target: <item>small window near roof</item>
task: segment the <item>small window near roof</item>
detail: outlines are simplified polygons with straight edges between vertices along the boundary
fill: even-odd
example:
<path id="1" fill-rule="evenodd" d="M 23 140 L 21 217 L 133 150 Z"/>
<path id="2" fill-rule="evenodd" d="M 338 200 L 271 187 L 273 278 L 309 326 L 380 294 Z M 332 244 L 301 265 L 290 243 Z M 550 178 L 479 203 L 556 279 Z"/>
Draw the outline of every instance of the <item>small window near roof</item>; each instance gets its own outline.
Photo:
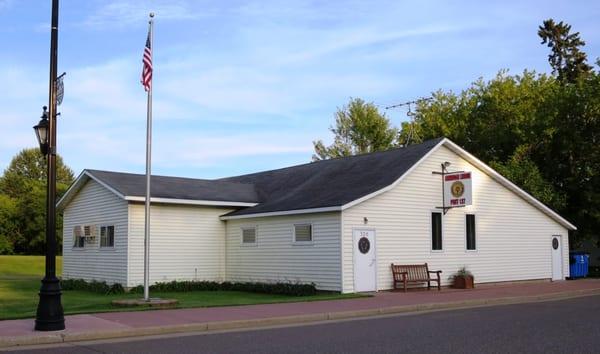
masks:
<path id="1" fill-rule="evenodd" d="M 295 242 L 312 242 L 313 238 L 312 237 L 312 225 L 310 224 L 302 224 L 300 225 L 294 225 L 294 234 L 295 234 L 294 238 Z"/>
<path id="2" fill-rule="evenodd" d="M 242 231 L 242 243 L 245 244 L 252 244 L 256 243 L 256 228 L 243 228 Z"/>
<path id="3" fill-rule="evenodd" d="M 102 226 L 100 232 L 100 247 L 114 247 L 114 226 Z"/>

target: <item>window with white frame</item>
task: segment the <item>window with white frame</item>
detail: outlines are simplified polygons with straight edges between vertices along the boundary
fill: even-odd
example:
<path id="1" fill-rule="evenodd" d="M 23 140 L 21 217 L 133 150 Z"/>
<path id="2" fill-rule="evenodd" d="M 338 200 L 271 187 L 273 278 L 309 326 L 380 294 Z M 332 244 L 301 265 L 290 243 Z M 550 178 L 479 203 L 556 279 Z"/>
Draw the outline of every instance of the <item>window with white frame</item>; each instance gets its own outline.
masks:
<path id="1" fill-rule="evenodd" d="M 246 228 L 242 228 L 242 244 L 255 244 L 256 242 L 256 227 L 250 227 Z"/>
<path id="2" fill-rule="evenodd" d="M 101 226 L 100 231 L 100 247 L 114 247 L 114 226 L 110 225 L 112 226 Z"/>
<path id="3" fill-rule="evenodd" d="M 313 240 L 312 229 L 312 225 L 310 224 L 296 224 L 298 225 L 294 225 L 294 242 L 302 243 L 305 242 L 312 242 Z"/>
<path id="4" fill-rule="evenodd" d="M 83 234 L 82 226 L 74 226 L 73 231 L 73 247 L 76 248 L 83 248 L 85 244 L 85 238 Z"/>

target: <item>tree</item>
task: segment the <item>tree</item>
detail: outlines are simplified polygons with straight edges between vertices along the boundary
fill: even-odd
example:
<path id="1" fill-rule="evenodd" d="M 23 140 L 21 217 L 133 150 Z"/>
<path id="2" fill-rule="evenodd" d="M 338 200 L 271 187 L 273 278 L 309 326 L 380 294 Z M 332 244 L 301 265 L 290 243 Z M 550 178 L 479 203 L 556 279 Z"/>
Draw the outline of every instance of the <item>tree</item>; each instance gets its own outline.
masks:
<path id="1" fill-rule="evenodd" d="M 397 129 L 391 127 L 389 120 L 382 114 L 378 110 L 376 106 L 372 103 L 367 103 L 361 99 L 350 99 L 349 103 L 335 113 L 336 122 L 334 127 L 330 127 L 330 131 L 335 135 L 333 145 L 327 146 L 320 140 L 313 142 L 315 153 L 312 160 L 319 160 L 353 155 L 377 151 L 387 150 L 395 145 L 395 140 L 397 133 Z"/>
<path id="2" fill-rule="evenodd" d="M 437 91 L 430 102 L 420 102 L 417 108 L 414 122 L 403 124 L 399 140 L 403 141 L 411 128 L 415 142 L 442 136 L 449 138 L 466 149 L 576 225 L 578 230 L 572 239 L 576 243 L 584 239 L 597 237 L 600 226 L 600 75 L 591 71 L 585 79 L 566 86 L 555 77 L 526 71 L 522 74 L 511 76 L 505 71 L 501 71 L 494 79 L 486 82 L 480 79 L 458 94 L 451 92 Z"/>
<path id="3" fill-rule="evenodd" d="M 46 165 L 45 158 L 35 149 L 24 149 L 15 156 L 0 179 L 0 253 L 33 254 L 43 254 L 45 242 L 46 181 Z M 61 197 L 74 179 L 71 169 L 65 166 L 61 158 L 57 155 L 57 198 Z M 59 249 L 61 243 L 62 217 L 59 213 L 57 217 L 57 230 Z"/>
<path id="4" fill-rule="evenodd" d="M 556 24 L 552 18 L 544 21 L 542 26 L 539 27 L 538 34 L 542 40 L 541 44 L 546 44 L 551 50 L 551 54 L 549 54 L 548 59 L 553 70 L 553 74 L 557 75 L 559 81 L 571 83 L 588 74 L 592 71 L 592 67 L 587 64 L 587 55 L 579 48 L 584 46 L 585 42 L 579 37 L 579 32 L 570 34 L 571 26 L 562 22 Z"/>
<path id="5" fill-rule="evenodd" d="M 8 167 L 0 178 L 0 192 L 17 199 L 22 192 L 25 187 L 26 181 L 35 180 L 45 182 L 47 174 L 46 160 L 44 156 L 40 154 L 39 149 L 35 148 L 28 148 L 20 151 L 11 161 Z M 64 164 L 61 157 L 57 155 L 56 161 L 57 181 L 57 185 L 70 185 L 74 179 L 73 171 Z"/>
<path id="6" fill-rule="evenodd" d="M 5 195 L 0 194 L 0 255 L 10 254 L 14 254 L 14 246 L 15 242 L 19 237 L 17 221 L 17 209 L 15 200 Z"/>

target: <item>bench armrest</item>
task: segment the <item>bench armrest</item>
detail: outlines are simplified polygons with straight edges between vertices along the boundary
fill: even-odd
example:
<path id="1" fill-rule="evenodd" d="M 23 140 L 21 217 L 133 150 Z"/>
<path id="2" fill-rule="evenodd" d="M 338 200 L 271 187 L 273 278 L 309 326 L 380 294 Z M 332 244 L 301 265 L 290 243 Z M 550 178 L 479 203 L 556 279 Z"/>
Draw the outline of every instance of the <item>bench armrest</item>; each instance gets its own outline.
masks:
<path id="1" fill-rule="evenodd" d="M 427 271 L 430 273 L 442 273 L 442 271 L 440 270 L 436 270 L 438 271 Z"/>

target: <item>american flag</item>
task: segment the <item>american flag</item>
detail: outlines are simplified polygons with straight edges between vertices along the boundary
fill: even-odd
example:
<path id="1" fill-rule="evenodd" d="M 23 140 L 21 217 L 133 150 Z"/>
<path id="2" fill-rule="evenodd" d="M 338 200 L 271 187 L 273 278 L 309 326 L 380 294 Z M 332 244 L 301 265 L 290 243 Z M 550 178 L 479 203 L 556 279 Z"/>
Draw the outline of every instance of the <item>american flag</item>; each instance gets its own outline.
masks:
<path id="1" fill-rule="evenodd" d="M 144 87 L 145 91 L 149 91 L 151 87 L 153 67 L 152 64 L 152 52 L 150 36 L 150 32 L 148 32 L 148 35 L 144 50 L 143 57 L 143 68 L 141 78 L 141 82 Z"/>

